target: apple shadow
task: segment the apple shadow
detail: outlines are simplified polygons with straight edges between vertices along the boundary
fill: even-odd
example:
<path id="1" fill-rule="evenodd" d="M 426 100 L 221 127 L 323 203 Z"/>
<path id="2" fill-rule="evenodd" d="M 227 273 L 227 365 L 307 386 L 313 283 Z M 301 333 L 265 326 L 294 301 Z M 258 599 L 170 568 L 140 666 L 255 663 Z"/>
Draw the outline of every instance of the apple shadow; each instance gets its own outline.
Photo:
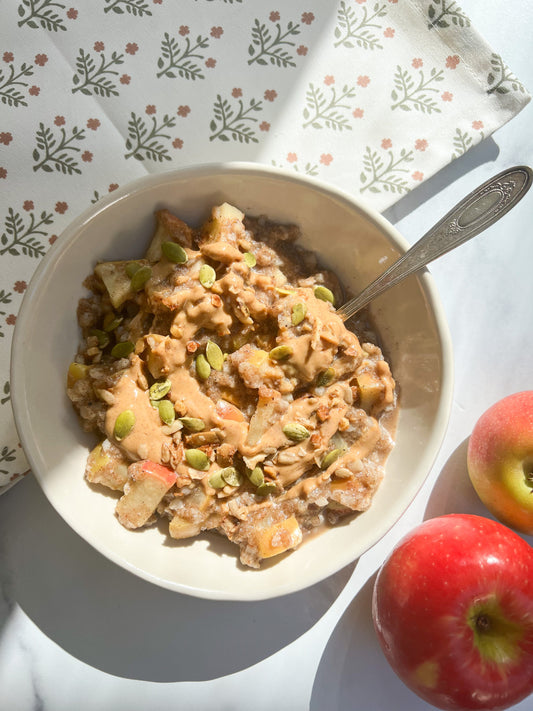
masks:
<path id="1" fill-rule="evenodd" d="M 303 591 L 270 600 L 251 602 L 214 601 L 183 595 L 144 581 L 105 558 L 75 533 L 51 507 L 35 479 L 29 476 L 0 501 L 0 531 L 5 566 L 0 572 L 3 588 L 10 593 L 5 608 L 17 602 L 41 631 L 68 653 L 89 665 L 115 676 L 157 682 L 206 681 L 234 673 L 247 668 L 274 654 L 308 631 L 326 612 L 348 582 L 356 564 L 352 564 L 325 580 Z"/>

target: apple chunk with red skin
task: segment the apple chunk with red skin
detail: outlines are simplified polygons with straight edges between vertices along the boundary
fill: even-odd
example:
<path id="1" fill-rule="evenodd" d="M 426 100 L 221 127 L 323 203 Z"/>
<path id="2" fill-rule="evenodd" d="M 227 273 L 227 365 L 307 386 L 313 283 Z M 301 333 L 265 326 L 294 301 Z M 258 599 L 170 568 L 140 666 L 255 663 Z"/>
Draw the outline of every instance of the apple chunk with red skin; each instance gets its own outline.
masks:
<path id="1" fill-rule="evenodd" d="M 124 486 L 124 494 L 116 504 L 116 514 L 121 524 L 127 528 L 134 529 L 144 526 L 150 518 L 163 497 L 176 481 L 177 476 L 175 472 L 164 466 L 149 460 L 144 460 L 131 464 L 128 468 L 128 480 Z"/>
<path id="2" fill-rule="evenodd" d="M 377 637 L 388 661 L 401 680 L 415 693 L 438 708 L 455 711 L 471 709 L 492 710 L 508 708 L 533 692 L 533 549 L 519 535 L 496 521 L 473 515 L 450 514 L 425 521 L 404 537 L 383 564 L 374 583 L 372 614 Z"/>
<path id="3" fill-rule="evenodd" d="M 505 524 L 527 534 L 533 534 L 533 391 L 524 391 L 506 397 L 494 404 L 477 421 L 469 441 L 467 457 L 467 466 L 471 481 L 480 499 L 493 515 Z"/>

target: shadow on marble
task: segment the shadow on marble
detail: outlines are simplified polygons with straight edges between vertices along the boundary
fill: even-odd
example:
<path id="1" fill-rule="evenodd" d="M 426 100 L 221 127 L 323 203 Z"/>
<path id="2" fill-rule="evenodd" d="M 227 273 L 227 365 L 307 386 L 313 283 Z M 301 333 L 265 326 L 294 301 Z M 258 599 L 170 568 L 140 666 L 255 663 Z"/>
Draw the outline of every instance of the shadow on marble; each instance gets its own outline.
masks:
<path id="1" fill-rule="evenodd" d="M 113 675 L 133 679 L 166 682 L 210 680 L 245 669 L 276 653 L 306 632 L 323 616 L 348 582 L 355 564 L 304 591 L 272 600 L 253 602 L 219 602 L 185 596 L 148 583 L 109 561 L 80 538 L 52 508 L 33 477 L 29 477 L 0 500 L 0 525 L 5 563 L 1 568 L 2 587 L 44 633 L 67 652 L 87 664 Z"/>

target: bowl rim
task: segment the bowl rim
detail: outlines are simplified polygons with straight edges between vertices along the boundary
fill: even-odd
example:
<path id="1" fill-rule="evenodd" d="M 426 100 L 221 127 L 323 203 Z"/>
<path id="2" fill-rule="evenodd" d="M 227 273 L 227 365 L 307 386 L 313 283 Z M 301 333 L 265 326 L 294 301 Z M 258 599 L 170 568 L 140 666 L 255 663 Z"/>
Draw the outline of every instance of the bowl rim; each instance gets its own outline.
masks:
<path id="1" fill-rule="evenodd" d="M 88 207 L 75 217 L 60 233 L 60 237 L 42 259 L 31 278 L 20 307 L 12 339 L 10 360 L 11 402 L 16 428 L 31 470 L 48 501 L 65 522 L 93 548 L 124 569 L 147 581 L 172 591 L 206 599 L 234 601 L 248 601 L 269 599 L 300 591 L 324 580 L 372 549 L 400 520 L 427 479 L 439 452 L 447 430 L 453 398 L 454 378 L 454 366 L 451 336 L 437 288 L 429 271 L 425 269 L 416 275 L 431 310 L 442 355 L 440 396 L 434 417 L 434 424 L 418 468 L 422 475 L 414 482 L 412 495 L 397 517 L 377 528 L 368 545 L 357 557 L 348 554 L 344 560 L 306 579 L 304 584 L 293 581 L 277 588 L 271 595 L 268 591 L 248 595 L 243 591 L 231 594 L 221 591 L 214 591 L 168 580 L 139 568 L 121 557 L 108 547 L 104 548 L 78 527 L 74 517 L 57 507 L 49 495 L 46 478 L 40 471 L 33 453 L 25 406 L 24 369 L 18 366 L 21 361 L 18 355 L 23 347 L 23 337 L 34 297 L 55 262 L 68 248 L 83 228 L 104 211 L 136 193 L 189 176 L 194 179 L 215 174 L 250 174 L 256 177 L 273 177 L 308 186 L 360 212 L 380 229 L 388 240 L 401 251 L 405 251 L 411 246 L 404 236 L 382 215 L 358 196 L 352 195 L 328 182 L 283 168 L 245 161 L 223 161 L 188 165 L 175 170 L 148 174 L 127 183 Z"/>

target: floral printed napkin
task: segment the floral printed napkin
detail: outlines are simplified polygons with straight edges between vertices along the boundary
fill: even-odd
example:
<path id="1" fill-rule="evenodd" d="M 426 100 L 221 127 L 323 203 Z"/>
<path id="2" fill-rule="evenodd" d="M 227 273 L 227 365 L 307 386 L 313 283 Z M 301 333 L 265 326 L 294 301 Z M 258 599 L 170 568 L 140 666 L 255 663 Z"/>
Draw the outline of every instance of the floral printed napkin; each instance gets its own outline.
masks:
<path id="1" fill-rule="evenodd" d="M 516 115 L 531 98 L 495 50 L 485 44 L 455 0 L 287 0 L 273 4 L 264 0 L 37 0 L 3 0 L 0 31 L 0 491 L 5 490 L 28 469 L 14 426 L 10 405 L 9 362 L 12 333 L 23 294 L 38 263 L 73 217 L 111 190 L 149 172 L 171 170 L 187 164 L 231 160 L 255 161 L 314 175 L 366 200 L 381 211 Z"/>

